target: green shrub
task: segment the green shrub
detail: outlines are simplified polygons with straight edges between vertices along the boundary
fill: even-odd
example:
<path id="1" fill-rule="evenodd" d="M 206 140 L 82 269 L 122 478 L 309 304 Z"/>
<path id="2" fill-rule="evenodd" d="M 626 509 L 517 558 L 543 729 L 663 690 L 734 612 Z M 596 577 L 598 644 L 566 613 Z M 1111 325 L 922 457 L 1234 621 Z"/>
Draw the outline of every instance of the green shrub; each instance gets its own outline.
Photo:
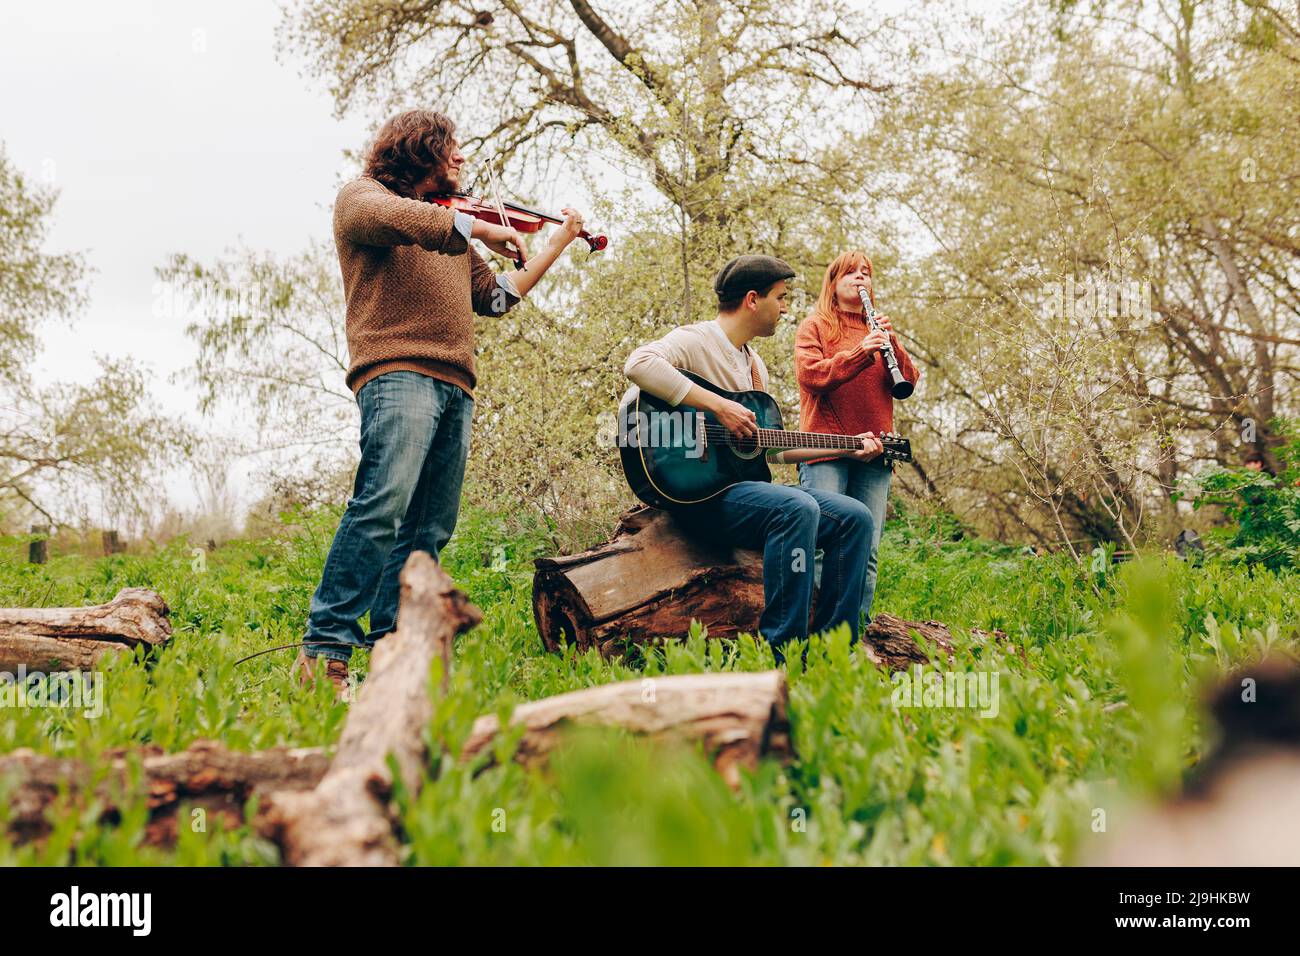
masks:
<path id="1" fill-rule="evenodd" d="M 1274 420 L 1273 427 L 1288 440 L 1276 451 L 1285 468 L 1277 477 L 1250 469 L 1217 467 L 1209 469 L 1182 483 L 1174 498 L 1191 498 L 1195 510 L 1211 504 L 1221 507 L 1232 525 L 1212 530 L 1207 537 L 1213 551 L 1228 560 L 1275 569 L 1300 566 L 1300 428 L 1296 421 Z"/>

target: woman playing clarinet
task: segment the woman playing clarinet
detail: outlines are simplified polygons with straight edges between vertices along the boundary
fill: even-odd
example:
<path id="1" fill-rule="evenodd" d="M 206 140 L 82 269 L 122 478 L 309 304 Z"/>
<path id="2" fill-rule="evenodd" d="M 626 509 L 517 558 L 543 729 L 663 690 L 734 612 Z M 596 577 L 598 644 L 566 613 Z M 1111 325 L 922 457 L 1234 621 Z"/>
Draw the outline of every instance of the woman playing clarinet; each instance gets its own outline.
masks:
<path id="1" fill-rule="evenodd" d="M 800 394 L 800 430 L 855 435 L 869 431 L 874 437 L 893 430 L 893 396 L 909 394 L 920 374 L 894 333 L 890 316 L 874 312 L 873 266 L 866 254 L 857 250 L 843 253 L 828 266 L 816 305 L 797 330 L 795 365 Z M 809 460 L 798 465 L 801 486 L 846 494 L 863 502 L 872 513 L 874 528 L 866 568 L 861 608 L 869 624 L 877 574 L 877 555 L 892 473 L 891 466 L 878 457 L 866 462 L 842 457 Z M 900 375 L 891 375 L 894 365 Z"/>

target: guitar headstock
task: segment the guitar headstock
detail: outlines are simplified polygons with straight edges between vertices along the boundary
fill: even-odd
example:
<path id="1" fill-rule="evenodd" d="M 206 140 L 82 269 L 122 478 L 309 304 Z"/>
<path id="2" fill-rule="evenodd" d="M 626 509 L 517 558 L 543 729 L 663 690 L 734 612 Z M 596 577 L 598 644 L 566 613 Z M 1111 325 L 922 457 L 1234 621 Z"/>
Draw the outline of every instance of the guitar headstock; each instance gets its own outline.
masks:
<path id="1" fill-rule="evenodd" d="M 911 462 L 913 458 L 909 440 L 896 433 L 891 432 L 881 434 L 880 439 L 883 449 L 882 458 L 887 461 Z"/>

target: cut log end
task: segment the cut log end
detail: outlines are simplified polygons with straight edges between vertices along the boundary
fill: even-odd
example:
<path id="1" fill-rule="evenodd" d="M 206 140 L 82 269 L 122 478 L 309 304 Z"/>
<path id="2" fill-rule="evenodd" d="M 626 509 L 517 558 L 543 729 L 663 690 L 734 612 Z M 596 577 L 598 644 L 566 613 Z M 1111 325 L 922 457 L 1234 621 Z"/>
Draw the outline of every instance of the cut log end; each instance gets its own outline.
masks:
<path id="1" fill-rule="evenodd" d="M 129 653 L 137 647 L 158 647 L 169 641 L 172 633 L 167 603 L 156 591 L 140 588 L 124 588 L 108 603 L 86 607 L 62 608 L 22 608 L 0 609 L 0 670 L 14 671 L 21 667 L 31 671 L 72 670 L 95 670 L 110 655 Z"/>

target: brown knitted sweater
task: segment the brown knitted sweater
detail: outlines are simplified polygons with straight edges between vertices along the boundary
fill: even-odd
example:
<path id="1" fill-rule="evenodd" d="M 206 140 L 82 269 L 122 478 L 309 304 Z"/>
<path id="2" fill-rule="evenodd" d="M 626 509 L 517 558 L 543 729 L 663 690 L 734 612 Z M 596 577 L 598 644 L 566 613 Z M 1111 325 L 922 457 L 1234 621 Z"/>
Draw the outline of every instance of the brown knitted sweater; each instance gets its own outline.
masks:
<path id="1" fill-rule="evenodd" d="M 455 384 L 471 396 L 476 383 L 474 314 L 494 315 L 512 305 L 500 295 L 496 274 L 454 227 L 455 212 L 435 204 L 400 197 L 375 180 L 364 177 L 344 185 L 336 198 L 333 226 L 346 297 L 346 334 L 350 358 L 346 382 L 354 393 L 377 375 L 396 370 L 412 370 Z"/>

